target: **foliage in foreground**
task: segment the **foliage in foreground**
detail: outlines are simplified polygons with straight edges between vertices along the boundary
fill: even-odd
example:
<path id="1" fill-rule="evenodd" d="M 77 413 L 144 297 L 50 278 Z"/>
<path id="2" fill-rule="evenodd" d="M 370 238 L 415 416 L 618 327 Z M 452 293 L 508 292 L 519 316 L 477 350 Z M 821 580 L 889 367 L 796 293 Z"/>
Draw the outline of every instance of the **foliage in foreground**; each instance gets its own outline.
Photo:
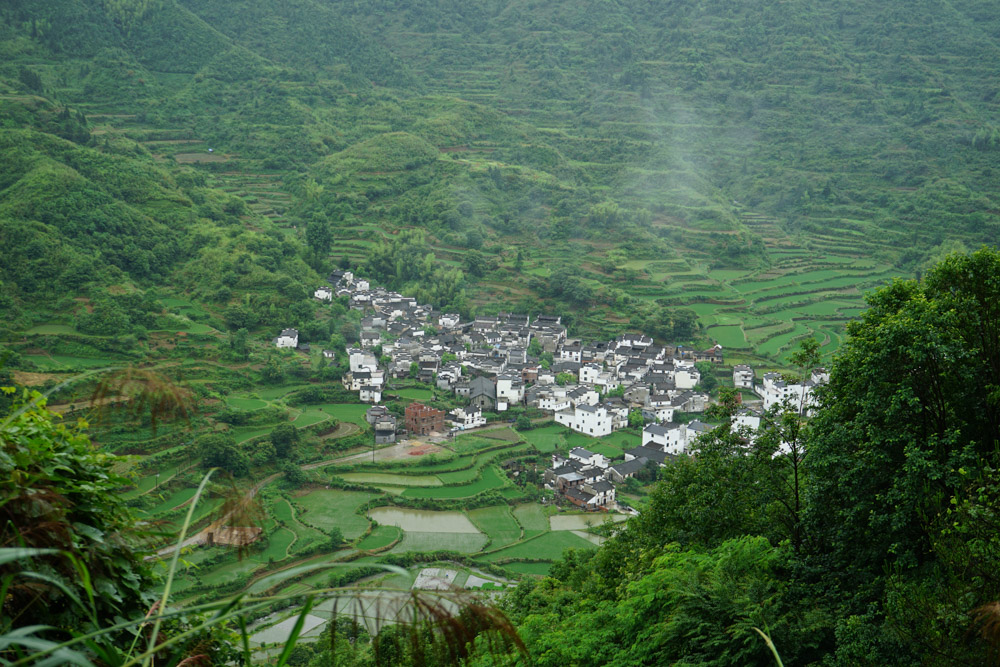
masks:
<path id="1" fill-rule="evenodd" d="M 969 255 L 950 255 L 921 281 L 899 281 L 869 295 L 870 310 L 850 327 L 852 338 L 834 365 L 816 417 L 803 426 L 794 412 L 776 416 L 756 439 L 722 426 L 701 442 L 696 453 L 665 469 L 643 513 L 597 552 L 569 553 L 543 582 L 522 584 L 505 602 L 532 655 L 540 664 L 651 664 L 720 665 L 771 664 L 772 656 L 751 628 L 767 629 L 787 664 L 862 665 L 990 665 L 997 654 L 1000 586 L 998 411 L 1000 401 L 1000 251 L 984 248 Z M 792 442 L 802 438 L 798 456 Z"/>

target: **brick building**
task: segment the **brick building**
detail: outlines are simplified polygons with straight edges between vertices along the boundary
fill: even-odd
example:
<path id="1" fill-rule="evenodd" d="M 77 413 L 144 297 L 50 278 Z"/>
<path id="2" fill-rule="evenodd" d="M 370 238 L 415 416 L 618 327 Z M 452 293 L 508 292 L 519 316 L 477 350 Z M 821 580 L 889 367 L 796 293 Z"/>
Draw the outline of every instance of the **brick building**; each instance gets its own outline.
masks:
<path id="1" fill-rule="evenodd" d="M 405 425 L 407 430 L 410 434 L 421 435 L 427 435 L 434 431 L 439 432 L 445 432 L 444 421 L 446 414 L 444 411 L 432 408 L 419 403 L 414 402 L 409 404 L 405 410 Z"/>

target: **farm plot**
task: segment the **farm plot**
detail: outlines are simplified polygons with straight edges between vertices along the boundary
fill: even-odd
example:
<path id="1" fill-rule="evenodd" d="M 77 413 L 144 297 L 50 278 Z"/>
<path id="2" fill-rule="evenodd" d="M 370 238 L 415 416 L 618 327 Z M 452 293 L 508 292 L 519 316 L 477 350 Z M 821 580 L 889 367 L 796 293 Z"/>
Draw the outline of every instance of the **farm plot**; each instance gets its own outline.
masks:
<path id="1" fill-rule="evenodd" d="M 339 421 L 351 422 L 363 427 L 367 425 L 365 414 L 369 406 L 361 404 L 322 404 L 311 407 L 321 410 Z"/>
<path id="2" fill-rule="evenodd" d="M 739 349 L 747 347 L 747 342 L 741 326 L 716 326 L 707 329 L 706 334 L 724 348 L 735 348 Z"/>
<path id="3" fill-rule="evenodd" d="M 622 458 L 625 452 L 620 448 L 603 441 L 597 441 L 587 445 L 587 449 L 592 452 L 601 454 L 611 459 Z"/>
<path id="4" fill-rule="evenodd" d="M 354 512 L 361 506 L 375 497 L 373 494 L 335 489 L 317 489 L 296 499 L 295 503 L 304 510 L 298 515 L 298 520 L 325 531 L 338 527 L 346 539 L 355 539 L 367 530 L 369 524 L 367 518 Z"/>
<path id="5" fill-rule="evenodd" d="M 328 540 L 327 536 L 318 530 L 298 521 L 295 510 L 285 498 L 277 498 L 271 505 L 271 512 L 273 516 L 296 534 L 296 539 L 289 549 L 290 554 L 303 551 L 317 544 Z"/>
<path id="6" fill-rule="evenodd" d="M 357 545 L 360 550 L 371 550 L 380 549 L 388 546 L 401 537 L 402 533 L 401 529 L 396 526 L 386 525 L 379 525 Z"/>
<path id="7" fill-rule="evenodd" d="M 551 568 L 551 563 L 547 562 L 513 562 L 502 565 L 506 569 L 517 573 L 538 576 L 547 576 Z"/>
<path id="8" fill-rule="evenodd" d="M 546 532 L 539 536 L 484 555 L 483 559 L 492 562 L 500 561 L 510 558 L 536 559 L 553 561 L 559 559 L 565 550 L 570 548 L 581 549 L 593 549 L 594 545 L 587 540 L 576 535 L 569 531 Z"/>
<path id="9" fill-rule="evenodd" d="M 186 503 L 193 498 L 196 492 L 196 488 L 184 488 L 170 493 L 163 501 L 149 510 L 148 513 L 152 516 L 158 516 L 166 513 Z"/>
<path id="10" fill-rule="evenodd" d="M 310 409 L 299 413 L 292 421 L 293 425 L 297 428 L 304 428 L 330 419 L 330 415 L 322 410 Z"/>
<path id="11" fill-rule="evenodd" d="M 257 410 L 267 406 L 267 402 L 259 399 L 242 397 L 236 397 L 230 396 L 226 398 L 226 402 L 229 406 L 240 410 L 251 411 Z"/>
<path id="12" fill-rule="evenodd" d="M 509 508 L 505 505 L 475 509 L 468 511 L 468 515 L 472 522 L 491 538 L 491 547 L 495 548 L 510 544 L 520 539 L 521 535 L 521 528 L 510 512 Z"/>
<path id="13" fill-rule="evenodd" d="M 559 514 L 549 517 L 549 523 L 552 531 L 583 531 L 598 527 L 609 520 L 615 523 L 626 521 L 628 517 L 621 514 Z"/>
<path id="14" fill-rule="evenodd" d="M 396 390 L 392 389 L 386 390 L 386 393 L 395 395 L 401 398 L 406 399 L 420 401 L 433 399 L 434 395 L 432 390 L 428 389 L 414 387 L 410 387 Z"/>
<path id="15" fill-rule="evenodd" d="M 484 469 L 480 479 L 472 483 L 464 485 L 422 488 L 421 487 L 409 488 L 402 493 L 403 497 L 426 498 L 440 498 L 445 499 L 470 497 L 490 489 L 498 489 L 506 486 L 507 481 L 492 465 Z"/>
<path id="16" fill-rule="evenodd" d="M 495 446 L 497 443 L 485 438 L 472 435 L 462 435 L 455 438 L 449 447 L 460 454 L 473 452 L 482 449 Z"/>
<path id="17" fill-rule="evenodd" d="M 408 475 L 384 473 L 351 472 L 340 475 L 344 480 L 365 484 L 407 487 L 412 486 L 441 486 L 442 482 L 437 476 L 429 475 Z"/>
<path id="18" fill-rule="evenodd" d="M 487 536 L 480 533 L 456 533 L 414 532 L 404 531 L 402 540 L 389 553 L 422 552 L 431 552 L 443 550 L 454 551 L 460 553 L 475 553 L 481 551 L 488 541 Z"/>
<path id="19" fill-rule="evenodd" d="M 546 427 L 520 432 L 520 436 L 525 440 L 534 445 L 539 452 L 548 453 L 566 445 L 565 440 L 562 435 L 564 427 L 557 424 L 553 424 Z"/>
<path id="20" fill-rule="evenodd" d="M 517 521 L 524 529 L 526 538 L 537 535 L 550 530 L 549 518 L 546 514 L 544 508 L 540 505 L 536 503 L 527 503 L 516 506 L 513 510 L 513 514 Z"/>
<path id="21" fill-rule="evenodd" d="M 370 510 L 368 514 L 370 518 L 376 521 L 382 526 L 395 526 L 407 532 L 464 533 L 479 533 L 478 529 L 462 511 L 438 511 L 391 507 L 378 507 Z"/>
<path id="22" fill-rule="evenodd" d="M 252 558 L 258 562 L 265 564 L 271 561 L 278 562 L 289 556 L 288 548 L 296 541 L 296 534 L 288 528 L 280 527 L 268 536 L 268 547 L 264 551 L 256 553 Z"/>

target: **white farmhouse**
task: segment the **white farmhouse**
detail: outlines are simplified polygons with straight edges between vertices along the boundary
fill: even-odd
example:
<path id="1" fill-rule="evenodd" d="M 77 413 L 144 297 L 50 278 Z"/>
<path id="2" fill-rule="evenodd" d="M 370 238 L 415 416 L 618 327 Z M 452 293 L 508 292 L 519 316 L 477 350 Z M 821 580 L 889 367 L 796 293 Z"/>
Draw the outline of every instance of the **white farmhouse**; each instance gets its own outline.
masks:
<path id="1" fill-rule="evenodd" d="M 697 385 L 700 381 L 700 372 L 692 366 L 690 367 L 679 367 L 675 369 L 674 377 L 675 387 L 680 390 L 687 389 L 691 389 Z"/>
<path id="2" fill-rule="evenodd" d="M 449 414 L 449 418 L 457 429 L 461 430 L 465 430 L 485 425 L 487 420 L 482 416 L 482 410 L 471 408 L 458 408 Z"/>
<path id="3" fill-rule="evenodd" d="M 298 345 L 299 332 L 295 329 L 284 329 L 279 336 L 272 340 L 274 344 L 277 348 L 296 348 Z"/>
<path id="4" fill-rule="evenodd" d="M 655 448 L 665 453 L 676 454 L 683 453 L 685 444 L 685 430 L 683 425 L 671 423 L 665 424 L 649 424 L 643 429 L 641 446 Z"/>
<path id="5" fill-rule="evenodd" d="M 524 399 L 524 385 L 519 374 L 515 373 L 503 373 L 497 377 L 496 389 L 497 411 L 504 411 L 511 405 L 519 404 Z"/>
<path id="6" fill-rule="evenodd" d="M 570 460 L 575 460 L 587 466 L 593 466 L 603 470 L 607 468 L 609 464 L 609 460 L 602 454 L 592 452 L 584 448 L 576 447 L 570 451 L 569 456 Z"/>
<path id="7" fill-rule="evenodd" d="M 382 392 L 380 387 L 375 385 L 364 385 L 360 387 L 359 394 L 359 398 L 362 402 L 369 403 L 377 403 L 381 402 L 381 398 Z"/>
<path id="8" fill-rule="evenodd" d="M 753 390 L 755 375 L 754 370 L 748 365 L 736 365 L 733 369 L 733 381 L 736 388 Z"/>
<path id="9" fill-rule="evenodd" d="M 375 371 L 378 367 L 377 360 L 372 353 L 356 348 L 348 348 L 350 369 L 352 372 L 365 371 Z"/>
<path id="10" fill-rule="evenodd" d="M 438 326 L 444 328 L 450 329 L 458 325 L 460 321 L 460 314 L 447 313 L 441 315 L 438 319 Z"/>
<path id="11" fill-rule="evenodd" d="M 813 389 L 818 384 L 811 378 L 803 383 L 788 382 L 780 373 L 771 372 L 764 375 L 762 385 L 755 390 L 762 397 L 765 410 L 786 403 L 793 410 L 801 413 L 809 410 L 816 405 Z M 813 376 L 823 380 L 825 375 L 814 371 Z"/>
<path id="12" fill-rule="evenodd" d="M 592 385 L 602 374 L 602 368 L 599 364 L 593 363 L 589 363 L 581 366 L 578 376 L 580 383 Z"/>
<path id="13" fill-rule="evenodd" d="M 323 286 L 316 289 L 313 294 L 314 298 L 323 301 L 332 301 L 334 294 L 332 288 L 327 286 Z"/>
<path id="14" fill-rule="evenodd" d="M 578 432 L 595 437 L 602 437 L 612 434 L 612 420 L 605 406 L 595 406 L 579 404 L 572 410 L 565 410 L 554 414 L 556 422 L 565 425 Z"/>

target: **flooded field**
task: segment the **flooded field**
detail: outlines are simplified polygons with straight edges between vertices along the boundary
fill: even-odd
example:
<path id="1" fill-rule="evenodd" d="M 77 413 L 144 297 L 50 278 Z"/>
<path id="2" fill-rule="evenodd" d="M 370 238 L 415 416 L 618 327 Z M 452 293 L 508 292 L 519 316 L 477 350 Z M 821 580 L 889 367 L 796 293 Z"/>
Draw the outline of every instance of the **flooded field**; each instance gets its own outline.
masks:
<path id="1" fill-rule="evenodd" d="M 368 516 L 383 525 L 393 525 L 410 532 L 451 533 L 480 533 L 464 513 L 456 511 L 438 511 L 385 507 L 371 509 Z"/>

